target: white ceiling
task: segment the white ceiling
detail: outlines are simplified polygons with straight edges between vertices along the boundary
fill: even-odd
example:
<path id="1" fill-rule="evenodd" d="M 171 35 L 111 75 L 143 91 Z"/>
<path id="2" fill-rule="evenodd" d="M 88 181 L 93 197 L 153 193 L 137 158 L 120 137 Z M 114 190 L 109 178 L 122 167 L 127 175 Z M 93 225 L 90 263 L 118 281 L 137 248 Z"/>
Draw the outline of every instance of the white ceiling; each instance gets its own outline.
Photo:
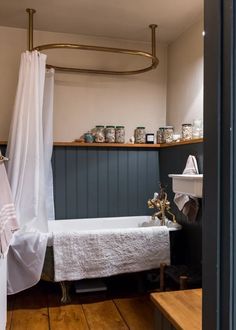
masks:
<path id="1" fill-rule="evenodd" d="M 150 40 L 149 24 L 154 23 L 158 24 L 158 41 L 168 43 L 174 40 L 184 31 L 194 23 L 201 18 L 203 10 L 203 0 L 1 0 L 0 5 L 0 26 L 8 26 L 26 28 L 28 23 L 28 19 L 25 10 L 27 7 L 36 9 L 34 29 L 40 30 L 100 36 L 145 41 Z"/>

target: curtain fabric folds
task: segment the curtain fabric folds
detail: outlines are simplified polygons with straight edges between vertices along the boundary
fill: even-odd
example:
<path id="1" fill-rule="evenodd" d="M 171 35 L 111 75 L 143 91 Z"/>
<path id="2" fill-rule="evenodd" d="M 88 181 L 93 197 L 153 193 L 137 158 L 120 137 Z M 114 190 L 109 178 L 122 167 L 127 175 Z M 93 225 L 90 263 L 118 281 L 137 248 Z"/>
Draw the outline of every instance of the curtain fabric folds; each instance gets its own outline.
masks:
<path id="1" fill-rule="evenodd" d="M 7 149 L 7 154 L 10 160 L 7 168 L 9 180 L 16 209 L 17 217 L 19 219 L 20 229 L 14 236 L 9 250 L 8 259 L 8 294 L 15 293 L 25 289 L 37 283 L 40 278 L 44 260 L 47 242 L 48 233 L 48 219 L 54 217 L 51 159 L 52 151 L 52 124 L 53 102 L 53 85 L 54 71 L 52 70 L 48 73 L 49 77 L 45 81 L 46 67 L 46 55 L 40 53 L 36 51 L 30 52 L 27 51 L 21 55 L 21 60 L 17 90 Z"/>

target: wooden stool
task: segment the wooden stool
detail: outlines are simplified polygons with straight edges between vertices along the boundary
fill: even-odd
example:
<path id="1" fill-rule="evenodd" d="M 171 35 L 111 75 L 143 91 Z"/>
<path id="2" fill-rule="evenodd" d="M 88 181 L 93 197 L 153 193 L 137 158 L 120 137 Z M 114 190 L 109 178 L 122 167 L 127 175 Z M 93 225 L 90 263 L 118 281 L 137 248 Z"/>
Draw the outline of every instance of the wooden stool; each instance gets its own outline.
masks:
<path id="1" fill-rule="evenodd" d="M 182 290 L 189 289 L 187 288 L 192 288 L 201 287 L 201 270 L 197 267 L 190 267 L 185 265 L 171 266 L 173 265 L 168 266 L 164 263 L 160 263 L 160 291 L 165 291 L 166 287 L 166 278 L 171 279 L 175 284 L 179 285 L 179 289 Z"/>

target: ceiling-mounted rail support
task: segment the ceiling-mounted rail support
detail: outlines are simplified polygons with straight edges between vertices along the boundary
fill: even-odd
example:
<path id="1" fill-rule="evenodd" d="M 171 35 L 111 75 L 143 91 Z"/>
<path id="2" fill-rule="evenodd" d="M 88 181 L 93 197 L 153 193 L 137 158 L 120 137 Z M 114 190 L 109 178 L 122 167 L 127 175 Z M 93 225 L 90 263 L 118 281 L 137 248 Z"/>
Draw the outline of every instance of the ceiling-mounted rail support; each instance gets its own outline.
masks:
<path id="1" fill-rule="evenodd" d="M 118 75 L 127 75 L 143 73 L 151 70 L 156 68 L 159 63 L 159 61 L 156 55 L 156 31 L 157 25 L 153 24 L 149 25 L 151 31 L 152 49 L 152 53 L 136 50 L 117 48 L 105 47 L 76 44 L 65 43 L 57 44 L 47 44 L 34 47 L 33 44 L 33 16 L 36 10 L 27 8 L 26 11 L 29 15 L 28 36 L 28 47 L 29 51 L 36 50 L 40 51 L 50 49 L 71 49 L 84 50 L 105 52 L 114 53 L 125 54 L 145 57 L 151 60 L 152 64 L 148 66 L 141 69 L 132 70 L 124 71 L 102 70 L 94 69 L 89 69 L 62 67 L 52 65 L 48 64 L 47 67 L 49 68 L 53 68 L 58 71 L 69 72 L 101 74 Z"/>
<path id="2" fill-rule="evenodd" d="M 159 26 L 155 24 L 150 24 L 149 26 L 151 30 L 152 40 L 152 55 L 155 59 L 156 57 L 156 28 Z M 152 60 L 153 64 L 157 66 L 159 64 L 157 63 L 153 60 L 153 62 Z"/>
<path id="3" fill-rule="evenodd" d="M 36 10 L 29 8 L 27 8 L 26 11 L 29 15 L 29 19 L 28 32 L 28 50 L 31 51 L 33 50 L 33 16 L 35 12 L 36 14 Z"/>

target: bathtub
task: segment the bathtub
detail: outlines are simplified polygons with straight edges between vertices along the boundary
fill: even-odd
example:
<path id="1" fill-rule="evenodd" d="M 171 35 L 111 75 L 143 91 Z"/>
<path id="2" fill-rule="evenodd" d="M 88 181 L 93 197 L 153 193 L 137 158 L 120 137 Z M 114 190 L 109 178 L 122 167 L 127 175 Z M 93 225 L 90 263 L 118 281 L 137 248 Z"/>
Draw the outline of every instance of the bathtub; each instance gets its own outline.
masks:
<path id="1" fill-rule="evenodd" d="M 48 246 L 45 259 L 42 275 L 42 279 L 49 281 L 54 281 L 54 265 L 53 242 L 53 233 L 63 233 L 78 232 L 83 233 L 89 232 L 90 234 L 98 230 L 101 231 L 128 229 L 128 230 L 133 229 L 142 228 L 144 231 L 151 226 L 160 226 L 160 221 L 158 220 L 153 221 L 150 216 L 132 216 L 128 217 L 118 217 L 96 218 L 74 219 L 63 220 L 49 221 L 49 231 L 50 233 L 48 241 Z M 181 226 L 172 222 L 167 219 L 165 224 L 168 229 L 170 237 L 170 247 L 174 246 L 173 245 L 173 239 L 180 230 Z M 62 302 L 67 302 L 68 300 L 67 287 L 65 283 L 61 282 L 62 294 Z M 171 251 L 171 263 L 173 263 L 173 254 Z"/>
<path id="2" fill-rule="evenodd" d="M 145 224 L 156 225 L 160 225 L 160 221 L 156 220 L 153 222 L 150 216 L 131 216 L 129 217 L 118 217 L 96 218 L 73 219 L 50 221 L 49 224 L 49 232 L 62 232 L 83 231 L 101 229 L 113 229 L 118 228 L 116 229 L 127 228 L 136 228 L 141 227 Z M 181 229 L 181 227 L 179 224 L 175 224 L 171 221 L 166 221 L 166 225 L 170 231 L 175 231 Z"/>

